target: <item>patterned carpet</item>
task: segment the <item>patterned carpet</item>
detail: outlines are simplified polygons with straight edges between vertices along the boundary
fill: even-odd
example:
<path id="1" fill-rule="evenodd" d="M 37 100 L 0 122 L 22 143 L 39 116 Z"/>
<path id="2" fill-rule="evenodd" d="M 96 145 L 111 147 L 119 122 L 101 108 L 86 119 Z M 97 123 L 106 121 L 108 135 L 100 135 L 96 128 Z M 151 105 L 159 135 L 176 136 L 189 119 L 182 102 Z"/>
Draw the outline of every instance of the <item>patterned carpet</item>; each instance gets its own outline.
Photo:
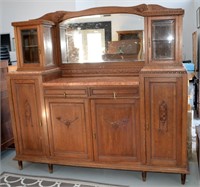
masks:
<path id="1" fill-rule="evenodd" d="M 3 187 L 46 187 L 123 187 L 118 185 L 103 184 L 92 182 L 84 181 L 80 181 L 68 179 L 64 180 L 66 179 L 50 178 L 46 177 L 32 176 L 9 173 L 2 173 L 0 177 L 0 186 Z"/>

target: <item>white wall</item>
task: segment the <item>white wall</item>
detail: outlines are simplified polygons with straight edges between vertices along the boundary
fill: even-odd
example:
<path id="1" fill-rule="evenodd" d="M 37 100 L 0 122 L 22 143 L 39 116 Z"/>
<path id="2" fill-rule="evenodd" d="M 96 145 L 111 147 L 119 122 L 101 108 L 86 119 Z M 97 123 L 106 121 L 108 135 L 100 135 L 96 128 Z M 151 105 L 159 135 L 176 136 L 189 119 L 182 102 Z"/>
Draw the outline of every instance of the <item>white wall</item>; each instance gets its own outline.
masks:
<path id="1" fill-rule="evenodd" d="M 14 31 L 12 26 L 11 25 L 12 22 L 20 21 L 24 21 L 37 18 L 47 13 L 56 11 L 61 10 L 75 10 L 75 0 L 0 0 L 0 16 L 1 20 L 0 33 L 10 33 L 12 39 L 14 36 Z"/>
<path id="2" fill-rule="evenodd" d="M 198 52 L 197 50 L 198 56 L 197 60 L 198 62 L 197 63 L 199 66 L 198 68 L 200 69 L 200 28 L 199 29 L 195 26 L 197 26 L 196 21 L 193 26 L 195 32 L 196 31 L 197 31 L 198 37 Z M 195 15 L 193 16 L 196 16 L 196 11 L 200 6 L 200 0 L 193 0 L 194 12 Z M 199 75 L 200 78 L 200 72 L 198 73 Z"/>
<path id="3" fill-rule="evenodd" d="M 195 13 L 196 12 L 195 5 L 200 4 L 200 0 L 0 0 L 0 33 L 11 33 L 11 37 L 14 37 L 14 32 L 10 22 L 19 21 L 24 21 L 30 19 L 38 18 L 46 13 L 61 10 L 71 11 L 84 9 L 93 7 L 104 6 L 132 6 L 144 3 L 149 4 L 160 4 L 161 6 L 165 6 L 169 8 L 181 8 L 185 9 L 184 21 L 183 24 L 183 59 L 187 60 L 188 59 L 192 59 L 192 34 L 195 29 L 196 18 Z"/>
<path id="4" fill-rule="evenodd" d="M 2 7 L 0 3 L 0 32 L 2 29 L 3 24 L 2 19 L 1 13 L 2 11 Z"/>

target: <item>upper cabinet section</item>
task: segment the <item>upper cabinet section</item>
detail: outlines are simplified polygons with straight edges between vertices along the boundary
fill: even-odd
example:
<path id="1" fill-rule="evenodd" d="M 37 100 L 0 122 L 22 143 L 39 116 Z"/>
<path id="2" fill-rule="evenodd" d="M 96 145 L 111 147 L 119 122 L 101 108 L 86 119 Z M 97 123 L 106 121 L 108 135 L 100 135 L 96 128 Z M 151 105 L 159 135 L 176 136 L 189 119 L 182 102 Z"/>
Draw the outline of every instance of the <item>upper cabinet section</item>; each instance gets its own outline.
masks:
<path id="1" fill-rule="evenodd" d="M 44 22 L 36 21 L 29 25 L 29 22 L 25 22 L 13 23 L 15 27 L 15 31 L 16 39 L 17 50 L 18 70 L 40 70 L 47 69 L 53 67 L 55 67 L 54 62 L 53 44 L 52 35 L 52 27 L 54 24 L 50 22 Z"/>
<path id="2" fill-rule="evenodd" d="M 148 19 L 149 26 L 148 31 L 149 43 L 148 41 L 149 53 L 149 63 L 179 63 L 182 61 L 181 56 L 181 33 L 182 35 L 180 28 L 183 28 L 182 27 L 177 16 L 172 16 L 170 17 L 164 17 L 166 18 L 158 17 L 152 17 Z"/>
<path id="3" fill-rule="evenodd" d="M 95 64 L 105 68 L 106 71 L 105 74 L 111 74 L 119 70 L 115 70 L 115 66 L 126 74 L 132 74 L 133 69 L 138 69 L 136 73 L 142 68 L 144 64 L 181 64 L 182 60 L 182 18 L 184 13 L 184 9 L 170 9 L 156 5 L 151 5 L 141 4 L 141 5 L 130 7 L 100 7 L 79 11 L 70 12 L 66 11 L 60 11 L 49 13 L 37 19 L 24 22 L 16 22 L 12 24 L 15 28 L 15 35 L 17 47 L 18 59 L 18 70 L 41 70 L 53 68 L 57 65 L 72 72 L 79 72 L 74 69 L 85 69 L 96 68 Z M 78 71 L 82 74 L 82 70 Z M 87 65 L 93 63 L 93 65 Z"/>

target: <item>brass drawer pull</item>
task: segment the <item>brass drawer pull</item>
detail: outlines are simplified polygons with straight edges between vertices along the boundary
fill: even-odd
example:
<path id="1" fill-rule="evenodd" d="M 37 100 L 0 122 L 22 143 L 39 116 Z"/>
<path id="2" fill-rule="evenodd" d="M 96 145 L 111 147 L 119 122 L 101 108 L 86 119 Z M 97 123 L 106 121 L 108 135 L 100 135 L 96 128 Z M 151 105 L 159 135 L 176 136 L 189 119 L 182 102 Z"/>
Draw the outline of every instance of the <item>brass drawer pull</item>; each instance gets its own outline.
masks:
<path id="1" fill-rule="evenodd" d="M 65 91 L 64 93 L 64 97 L 66 98 L 67 97 L 67 93 Z"/>
<path id="2" fill-rule="evenodd" d="M 117 97 L 116 98 L 117 94 L 116 92 L 113 92 L 113 98 L 116 99 Z"/>

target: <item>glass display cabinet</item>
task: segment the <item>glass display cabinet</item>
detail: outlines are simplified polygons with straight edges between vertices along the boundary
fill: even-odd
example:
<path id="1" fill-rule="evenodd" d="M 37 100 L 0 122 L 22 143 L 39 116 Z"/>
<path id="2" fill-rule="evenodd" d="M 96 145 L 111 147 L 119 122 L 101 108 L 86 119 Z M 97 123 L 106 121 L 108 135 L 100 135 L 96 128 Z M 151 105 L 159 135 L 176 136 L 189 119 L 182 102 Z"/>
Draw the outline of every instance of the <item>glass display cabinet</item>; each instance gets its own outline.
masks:
<path id="1" fill-rule="evenodd" d="M 36 22 L 31 25 L 27 25 L 27 22 L 13 23 L 15 27 L 16 40 L 17 50 L 18 51 L 17 56 L 18 66 L 18 70 L 26 70 L 24 69 L 31 70 L 38 70 L 51 68 L 56 66 L 55 65 L 53 52 L 52 29 L 53 23 L 48 21 L 44 22 L 34 21 Z"/>
<path id="2" fill-rule="evenodd" d="M 152 59 L 156 61 L 157 60 L 174 60 L 175 54 L 175 49 L 174 51 L 175 45 L 175 37 L 174 30 L 175 32 L 174 25 L 175 25 L 174 20 L 155 20 L 157 21 L 152 21 Z"/>
<path id="3" fill-rule="evenodd" d="M 177 27 L 179 25 L 179 20 L 175 17 L 170 17 L 166 18 L 149 18 L 150 25 L 149 28 L 149 49 L 150 47 L 149 57 L 150 63 L 154 62 L 163 63 L 180 63 L 180 59 L 178 59 L 179 49 L 178 45 L 179 45 L 178 33 L 179 31 Z"/>
<path id="4" fill-rule="evenodd" d="M 37 19 L 24 22 L 13 22 L 17 46 L 18 71 L 9 73 L 8 80 L 8 86 L 13 130 L 15 139 L 16 151 L 15 159 L 19 165 L 19 169 L 23 168 L 23 161 L 46 163 L 49 167 L 49 171 L 53 173 L 53 164 L 118 169 L 126 170 L 141 171 L 143 180 L 146 180 L 147 172 L 161 172 L 181 174 L 181 181 L 183 185 L 188 174 L 187 143 L 187 87 L 188 83 L 187 73 L 182 64 L 182 27 L 183 9 L 172 9 L 159 6 L 142 4 L 137 6 L 129 7 L 99 7 L 75 12 L 61 11 L 49 13 Z"/>

